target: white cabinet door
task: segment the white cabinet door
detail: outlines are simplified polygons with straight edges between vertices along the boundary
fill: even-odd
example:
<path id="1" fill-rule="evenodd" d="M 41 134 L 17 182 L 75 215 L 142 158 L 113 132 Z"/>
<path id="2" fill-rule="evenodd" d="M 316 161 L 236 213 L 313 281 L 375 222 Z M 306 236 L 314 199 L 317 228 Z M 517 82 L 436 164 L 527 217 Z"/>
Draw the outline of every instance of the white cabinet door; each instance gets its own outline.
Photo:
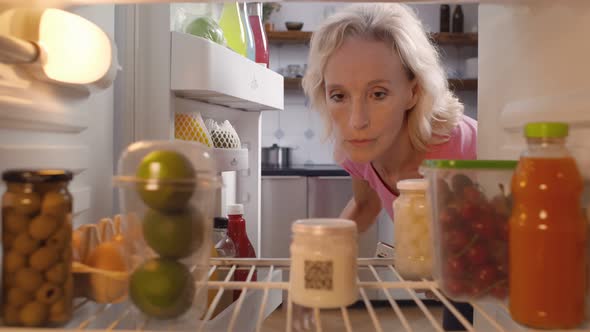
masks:
<path id="1" fill-rule="evenodd" d="M 286 258 L 290 257 L 289 248 L 291 241 L 291 225 L 294 220 L 307 218 L 307 181 L 306 177 L 300 176 L 263 176 L 261 192 L 262 199 L 261 206 L 261 250 L 260 257 L 269 258 Z"/>

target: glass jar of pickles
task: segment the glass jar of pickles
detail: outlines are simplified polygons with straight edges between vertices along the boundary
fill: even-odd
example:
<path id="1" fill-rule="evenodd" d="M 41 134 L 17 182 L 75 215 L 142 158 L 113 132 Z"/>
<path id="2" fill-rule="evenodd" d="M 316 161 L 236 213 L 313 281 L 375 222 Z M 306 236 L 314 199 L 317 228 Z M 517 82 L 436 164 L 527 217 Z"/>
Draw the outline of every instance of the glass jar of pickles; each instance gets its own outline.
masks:
<path id="1" fill-rule="evenodd" d="M 395 247 L 394 262 L 396 269 L 404 279 L 419 280 L 432 277 L 433 260 L 432 249 L 432 240 L 428 216 L 430 212 L 427 210 L 426 191 L 427 181 L 423 179 L 409 179 L 397 182 L 397 187 L 400 192 L 400 196 L 394 201 L 393 206 L 395 215 L 394 224 L 394 239 Z"/>
<path id="2" fill-rule="evenodd" d="M 71 271 L 72 259 L 71 237 L 72 233 L 72 198 L 67 188 L 69 182 L 72 178 L 72 172 L 57 170 L 10 170 L 3 173 L 2 177 L 6 184 L 6 191 L 2 197 L 2 247 L 3 251 L 2 268 L 2 312 L 4 324 L 10 326 L 55 326 L 68 322 L 72 315 L 73 279 Z"/>

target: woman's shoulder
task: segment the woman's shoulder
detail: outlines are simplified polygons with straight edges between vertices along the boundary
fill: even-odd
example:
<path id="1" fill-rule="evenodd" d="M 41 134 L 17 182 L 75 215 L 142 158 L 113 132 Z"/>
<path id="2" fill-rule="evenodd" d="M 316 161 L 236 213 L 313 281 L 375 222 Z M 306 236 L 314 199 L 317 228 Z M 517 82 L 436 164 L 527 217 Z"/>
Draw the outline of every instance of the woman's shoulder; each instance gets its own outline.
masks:
<path id="1" fill-rule="evenodd" d="M 427 157 L 433 159 L 476 159 L 477 143 L 477 121 L 467 116 L 463 115 L 462 119 L 452 131 L 448 140 L 443 143 L 431 146 Z"/>

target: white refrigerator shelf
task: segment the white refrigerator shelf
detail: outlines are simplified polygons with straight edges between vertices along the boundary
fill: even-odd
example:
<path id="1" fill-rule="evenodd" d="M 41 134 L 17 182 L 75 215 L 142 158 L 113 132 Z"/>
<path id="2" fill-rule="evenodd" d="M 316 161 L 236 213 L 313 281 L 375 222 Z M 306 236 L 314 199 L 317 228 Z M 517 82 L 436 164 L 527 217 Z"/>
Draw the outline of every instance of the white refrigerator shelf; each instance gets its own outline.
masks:
<path id="1" fill-rule="evenodd" d="M 283 76 L 234 52 L 227 48 L 206 39 L 184 33 L 172 31 L 171 36 L 171 90 L 179 97 L 198 100 L 210 103 L 247 111 L 280 110 L 284 108 Z"/>
<path id="2" fill-rule="evenodd" d="M 367 290 L 378 290 L 385 293 L 390 309 L 385 310 L 398 326 L 395 330 L 406 331 L 443 331 L 440 320 L 434 312 L 433 307 L 418 297 L 418 290 L 430 290 L 434 295 L 464 326 L 467 331 L 496 331 L 500 332 L 517 331 L 535 331 L 518 325 L 510 319 L 505 305 L 496 303 L 472 303 L 474 310 L 474 325 L 470 324 L 440 292 L 436 282 L 428 280 L 418 281 L 404 281 L 394 267 L 391 259 L 377 258 L 359 258 L 358 263 L 359 270 L 369 270 L 374 277 L 370 280 L 358 280 L 360 297 L 365 306 L 343 307 L 336 310 L 307 309 L 313 323 L 304 331 L 391 331 L 391 325 L 383 315 L 383 310 L 376 308 L 369 300 L 366 294 Z M 229 280 L 237 269 L 249 270 L 247 282 L 213 281 L 208 283 L 209 289 L 216 289 L 217 292 L 202 321 L 197 318 L 188 322 L 159 323 L 158 330 L 177 331 L 231 331 L 242 332 L 281 331 L 294 332 L 295 308 L 288 295 L 283 301 L 283 309 L 278 309 L 283 291 L 288 294 L 289 283 L 284 281 L 289 269 L 290 259 L 228 259 L 212 258 L 209 275 L 222 270 L 228 271 L 225 280 Z M 74 318 L 66 328 L 58 330 L 119 331 L 150 330 L 151 322 L 138 320 L 132 316 L 133 309 L 128 302 L 116 304 L 99 305 L 88 301 L 82 301 L 76 306 Z M 239 299 L 212 320 L 210 319 L 224 291 L 242 290 Z M 405 290 L 414 301 L 413 305 L 398 303 L 391 295 L 393 290 Z M 276 319 L 270 327 L 268 315 L 281 310 L 287 310 L 283 318 L 276 325 Z M 587 321 L 583 326 L 570 332 L 590 331 L 590 326 Z M 360 327 L 354 322 L 363 316 L 366 323 Z M 0 331 L 22 331 L 24 329 L 0 328 Z M 258 281 L 250 281 L 255 271 L 258 275 Z M 394 276 L 390 279 L 383 279 L 384 275 Z M 415 322 L 419 320 L 423 323 L 418 327 Z M 339 329 L 329 329 L 339 324 Z M 39 329 L 29 329 L 29 331 L 42 331 Z"/>

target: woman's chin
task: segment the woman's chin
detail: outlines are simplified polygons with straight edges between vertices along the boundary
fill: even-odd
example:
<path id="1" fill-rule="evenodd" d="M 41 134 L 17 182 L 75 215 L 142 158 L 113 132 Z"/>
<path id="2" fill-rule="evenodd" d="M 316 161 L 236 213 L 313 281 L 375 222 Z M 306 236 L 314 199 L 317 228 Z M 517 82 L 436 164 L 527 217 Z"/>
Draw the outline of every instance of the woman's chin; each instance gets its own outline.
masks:
<path id="1" fill-rule="evenodd" d="M 368 163 L 374 160 L 375 156 L 373 152 L 366 149 L 346 148 L 346 153 L 349 160 L 355 163 L 364 164 Z"/>

